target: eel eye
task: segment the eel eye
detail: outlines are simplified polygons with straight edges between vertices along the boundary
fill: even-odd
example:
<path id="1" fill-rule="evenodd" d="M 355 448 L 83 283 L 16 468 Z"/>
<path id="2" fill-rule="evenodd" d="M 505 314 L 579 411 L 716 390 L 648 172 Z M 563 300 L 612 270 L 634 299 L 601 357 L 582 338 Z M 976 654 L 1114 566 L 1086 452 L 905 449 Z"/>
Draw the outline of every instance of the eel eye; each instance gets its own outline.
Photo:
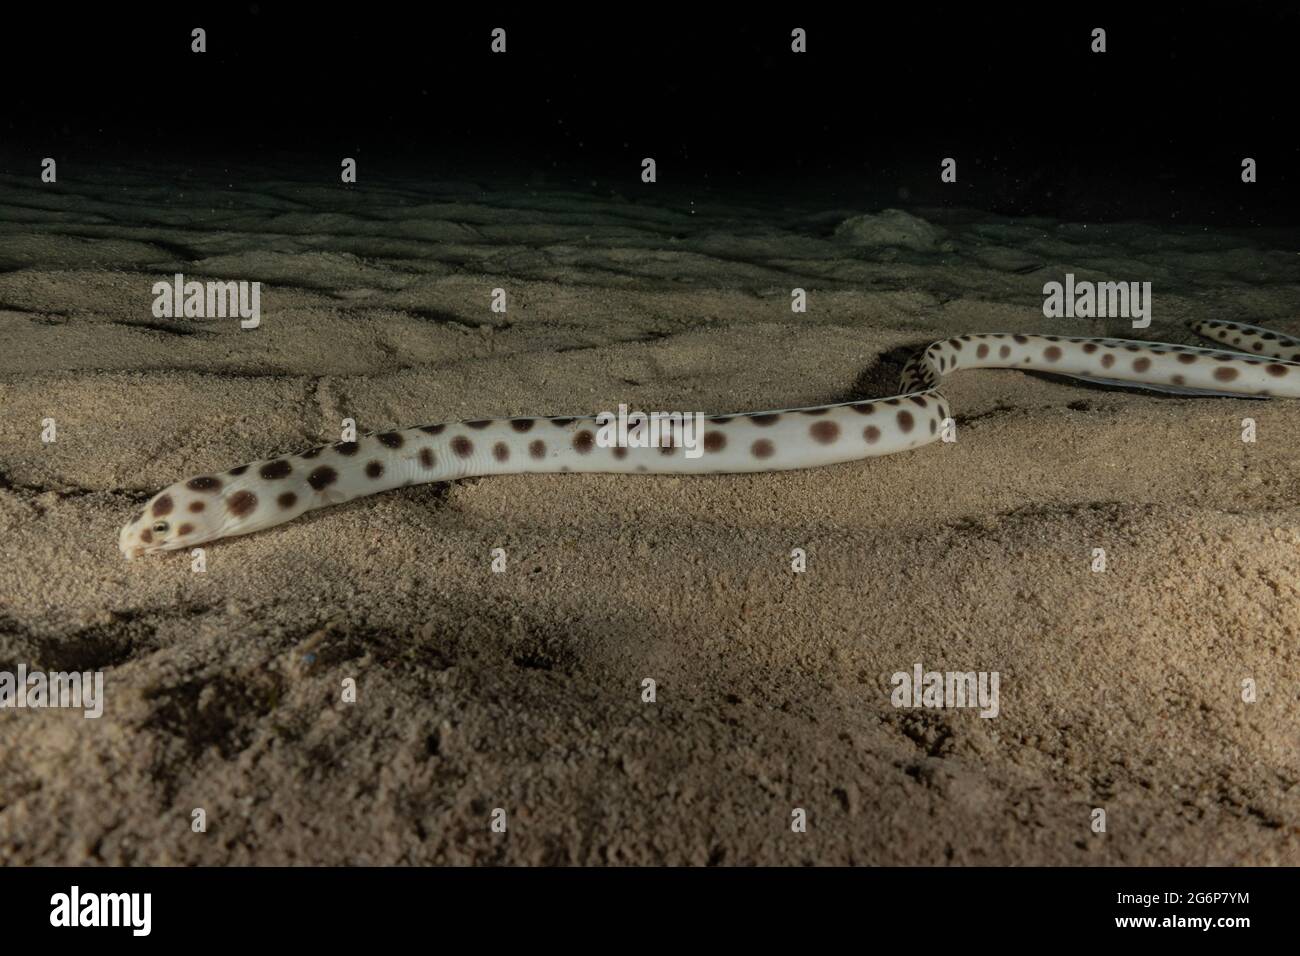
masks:
<path id="1" fill-rule="evenodd" d="M 152 531 L 156 533 L 165 533 L 169 528 L 169 524 L 165 521 L 157 521 L 152 527 Z"/>

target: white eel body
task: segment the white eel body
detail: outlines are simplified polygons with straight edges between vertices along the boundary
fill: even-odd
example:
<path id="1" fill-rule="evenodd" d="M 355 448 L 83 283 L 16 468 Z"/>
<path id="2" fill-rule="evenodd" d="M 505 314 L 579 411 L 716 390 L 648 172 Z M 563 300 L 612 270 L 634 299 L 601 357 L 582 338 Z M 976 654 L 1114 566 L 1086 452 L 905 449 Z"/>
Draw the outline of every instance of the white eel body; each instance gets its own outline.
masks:
<path id="1" fill-rule="evenodd" d="M 682 447 L 605 447 L 597 440 L 601 426 L 594 417 L 488 419 L 421 426 L 372 434 L 193 477 L 161 490 L 119 533 L 119 547 L 126 558 L 179 549 L 277 526 L 312 510 L 409 485 L 494 474 L 575 472 L 701 474 L 775 471 L 816 467 L 908 450 L 936 441 L 953 411 L 937 387 L 943 375 L 959 369 L 1015 368 L 1191 394 L 1300 398 L 1300 339 L 1239 323 L 1212 321 L 1194 323 L 1193 330 L 1239 351 L 1221 351 L 1138 341 L 999 333 L 965 335 L 933 343 L 904 367 L 899 396 L 819 406 L 707 417 L 693 457 Z"/>

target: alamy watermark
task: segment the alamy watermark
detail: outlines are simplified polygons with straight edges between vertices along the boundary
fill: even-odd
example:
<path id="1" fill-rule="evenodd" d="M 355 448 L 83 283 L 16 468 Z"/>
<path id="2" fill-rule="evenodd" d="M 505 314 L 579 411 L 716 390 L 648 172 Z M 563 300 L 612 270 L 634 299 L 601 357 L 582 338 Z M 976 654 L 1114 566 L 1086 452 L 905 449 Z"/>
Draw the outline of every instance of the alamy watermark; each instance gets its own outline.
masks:
<path id="1" fill-rule="evenodd" d="M 979 708 L 981 718 L 996 718 L 1000 710 L 999 694 L 1000 672 L 954 672 L 924 671 L 921 663 L 916 663 L 912 672 L 895 672 L 891 679 L 894 689 L 891 696 L 891 702 L 895 708 L 932 708 L 936 709 Z"/>
<path id="2" fill-rule="evenodd" d="M 0 671 L 0 709 L 81 709 L 85 718 L 98 719 L 103 714 L 103 672 L 56 672 L 28 671 L 25 665 L 19 664 L 16 672 Z"/>
<path id="3" fill-rule="evenodd" d="M 1094 282 L 1086 280 L 1076 281 L 1073 273 L 1066 273 L 1065 283 L 1050 281 L 1043 286 L 1044 301 L 1043 316 L 1050 318 L 1104 318 L 1113 317 L 1132 318 L 1132 328 L 1147 328 L 1151 322 L 1151 282 Z"/>
<path id="4" fill-rule="evenodd" d="M 260 281 L 186 281 L 183 274 L 177 273 L 171 281 L 163 280 L 153 283 L 152 292 L 155 297 L 152 309 L 153 315 L 158 318 L 214 318 L 239 317 L 241 329 L 254 329 L 260 325 Z"/>
<path id="5" fill-rule="evenodd" d="M 130 928 L 133 936 L 150 936 L 152 894 L 147 892 L 115 893 L 81 892 L 79 885 L 72 885 L 69 893 L 56 893 L 50 898 L 51 911 L 49 920 L 52 927 L 119 927 Z"/>
<path id="6" fill-rule="evenodd" d="M 694 459 L 703 456 L 702 440 L 705 416 L 702 412 L 654 412 L 628 411 L 627 404 L 619 404 L 617 413 L 605 411 L 598 414 L 595 419 L 599 427 L 595 439 L 599 447 L 651 448 L 683 447 L 687 458 Z"/>

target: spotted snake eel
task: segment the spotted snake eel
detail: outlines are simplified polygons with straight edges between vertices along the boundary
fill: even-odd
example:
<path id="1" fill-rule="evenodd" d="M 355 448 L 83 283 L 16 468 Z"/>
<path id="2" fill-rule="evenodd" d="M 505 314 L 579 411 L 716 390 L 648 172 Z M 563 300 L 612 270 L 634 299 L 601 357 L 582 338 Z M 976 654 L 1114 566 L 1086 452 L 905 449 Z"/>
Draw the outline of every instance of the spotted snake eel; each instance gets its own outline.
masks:
<path id="1" fill-rule="evenodd" d="M 404 486 L 491 474 L 575 472 L 686 474 L 760 472 L 817 467 L 912 449 L 936 441 L 952 411 L 938 388 L 941 376 L 958 369 L 1009 368 L 1061 374 L 1095 381 L 1195 394 L 1300 397 L 1300 339 L 1238 323 L 1205 320 L 1190 326 L 1199 334 L 1240 350 L 1226 351 L 1140 341 L 998 333 L 964 335 L 933 343 L 904 366 L 899 396 L 810 407 L 708 417 L 699 457 L 688 457 L 681 447 L 603 447 L 595 441 L 597 422 L 591 417 L 484 419 L 385 431 L 195 477 L 172 485 L 155 495 L 119 533 L 119 548 L 127 558 L 185 548 L 278 525 L 316 509 Z"/>

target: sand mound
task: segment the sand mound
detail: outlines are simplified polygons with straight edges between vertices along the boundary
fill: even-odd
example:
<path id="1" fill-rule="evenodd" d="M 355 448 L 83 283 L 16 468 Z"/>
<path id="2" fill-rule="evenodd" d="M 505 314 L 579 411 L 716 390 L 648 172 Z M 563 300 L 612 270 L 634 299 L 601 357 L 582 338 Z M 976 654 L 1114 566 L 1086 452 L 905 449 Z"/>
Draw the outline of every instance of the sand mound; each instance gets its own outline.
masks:
<path id="1" fill-rule="evenodd" d="M 851 245 L 870 249 L 885 248 L 897 248 L 925 252 L 938 250 L 944 238 L 944 232 L 921 218 L 897 209 L 888 209 L 878 214 L 865 214 L 847 219 L 837 227 L 834 234 L 836 238 Z"/>

